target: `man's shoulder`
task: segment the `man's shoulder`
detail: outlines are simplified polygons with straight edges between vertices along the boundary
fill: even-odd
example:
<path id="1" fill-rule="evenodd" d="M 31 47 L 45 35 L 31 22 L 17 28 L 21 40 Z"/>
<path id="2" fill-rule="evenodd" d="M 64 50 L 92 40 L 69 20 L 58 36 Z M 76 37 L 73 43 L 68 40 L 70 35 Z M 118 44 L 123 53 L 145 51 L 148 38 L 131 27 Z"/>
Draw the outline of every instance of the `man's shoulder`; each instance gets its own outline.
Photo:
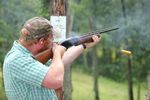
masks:
<path id="1" fill-rule="evenodd" d="M 29 57 L 30 56 L 26 54 L 21 52 L 22 51 L 14 50 L 10 50 L 6 55 L 4 61 L 4 63 L 7 62 L 11 63 L 9 62 L 15 62 L 25 58 L 25 57 Z"/>

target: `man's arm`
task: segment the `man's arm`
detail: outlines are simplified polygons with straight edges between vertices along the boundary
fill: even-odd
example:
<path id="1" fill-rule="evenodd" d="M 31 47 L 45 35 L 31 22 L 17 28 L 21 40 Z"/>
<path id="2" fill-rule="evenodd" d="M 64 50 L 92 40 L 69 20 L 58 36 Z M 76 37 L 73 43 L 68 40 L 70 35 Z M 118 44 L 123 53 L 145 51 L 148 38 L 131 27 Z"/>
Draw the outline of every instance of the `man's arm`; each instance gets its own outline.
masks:
<path id="1" fill-rule="evenodd" d="M 63 86 L 64 69 L 64 65 L 62 59 L 62 57 L 65 51 L 65 48 L 62 46 L 58 46 L 58 44 L 55 48 L 54 46 L 53 55 L 52 64 L 51 62 L 50 67 L 43 81 L 42 85 L 47 88 L 50 88 L 55 89 L 59 88 Z"/>
<path id="2" fill-rule="evenodd" d="M 69 48 L 64 54 L 62 59 L 64 64 L 64 66 L 70 66 L 68 65 L 72 64 L 73 61 L 77 58 L 83 53 L 84 49 L 83 45 L 77 45 L 79 46 L 74 46 Z M 92 38 L 94 42 L 90 43 L 85 43 L 86 49 L 90 48 L 97 44 L 100 40 L 102 38 L 99 38 L 95 35 L 94 34 Z"/>

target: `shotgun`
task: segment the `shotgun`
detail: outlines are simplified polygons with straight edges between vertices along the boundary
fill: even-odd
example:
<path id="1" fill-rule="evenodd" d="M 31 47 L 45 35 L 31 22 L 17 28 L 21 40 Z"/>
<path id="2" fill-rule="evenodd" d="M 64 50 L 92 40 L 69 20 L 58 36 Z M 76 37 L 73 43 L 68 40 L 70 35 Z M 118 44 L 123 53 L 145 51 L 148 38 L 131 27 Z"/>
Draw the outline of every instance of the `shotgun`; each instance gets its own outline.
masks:
<path id="1" fill-rule="evenodd" d="M 98 32 L 91 32 L 87 34 L 76 37 L 72 37 L 65 40 L 60 43 L 59 44 L 67 48 L 67 49 L 72 46 L 76 46 L 81 44 L 93 42 L 92 36 L 94 35 L 98 35 L 96 36 L 100 37 L 100 34 L 112 31 L 119 29 L 118 27 L 116 28 L 106 29 L 102 31 Z M 46 49 L 46 50 L 40 53 L 33 57 L 34 58 L 44 64 L 50 59 L 53 57 L 52 49 Z"/>

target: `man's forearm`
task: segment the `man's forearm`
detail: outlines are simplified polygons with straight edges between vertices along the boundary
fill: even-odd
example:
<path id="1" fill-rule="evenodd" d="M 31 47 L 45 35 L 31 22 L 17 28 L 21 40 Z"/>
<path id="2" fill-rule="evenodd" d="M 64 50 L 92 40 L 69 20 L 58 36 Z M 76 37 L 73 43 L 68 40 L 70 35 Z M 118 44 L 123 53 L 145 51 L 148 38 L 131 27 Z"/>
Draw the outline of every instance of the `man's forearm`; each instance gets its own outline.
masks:
<path id="1" fill-rule="evenodd" d="M 63 59 L 64 66 L 70 66 L 68 65 L 72 64 L 73 61 L 77 58 L 83 53 L 84 49 L 82 45 L 77 45 L 79 46 L 74 46 L 68 49 L 64 54 L 62 59 Z"/>

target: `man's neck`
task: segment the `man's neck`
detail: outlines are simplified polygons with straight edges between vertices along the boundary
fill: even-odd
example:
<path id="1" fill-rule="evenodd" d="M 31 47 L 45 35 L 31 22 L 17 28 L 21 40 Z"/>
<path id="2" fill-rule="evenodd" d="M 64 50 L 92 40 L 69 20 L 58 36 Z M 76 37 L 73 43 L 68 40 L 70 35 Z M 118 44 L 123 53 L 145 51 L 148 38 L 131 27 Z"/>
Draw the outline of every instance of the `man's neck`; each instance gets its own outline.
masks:
<path id="1" fill-rule="evenodd" d="M 24 41 L 26 40 L 20 39 L 19 38 L 18 42 L 27 49 L 34 55 L 38 54 L 37 53 L 37 51 L 32 44 L 34 43 L 28 43 Z"/>

